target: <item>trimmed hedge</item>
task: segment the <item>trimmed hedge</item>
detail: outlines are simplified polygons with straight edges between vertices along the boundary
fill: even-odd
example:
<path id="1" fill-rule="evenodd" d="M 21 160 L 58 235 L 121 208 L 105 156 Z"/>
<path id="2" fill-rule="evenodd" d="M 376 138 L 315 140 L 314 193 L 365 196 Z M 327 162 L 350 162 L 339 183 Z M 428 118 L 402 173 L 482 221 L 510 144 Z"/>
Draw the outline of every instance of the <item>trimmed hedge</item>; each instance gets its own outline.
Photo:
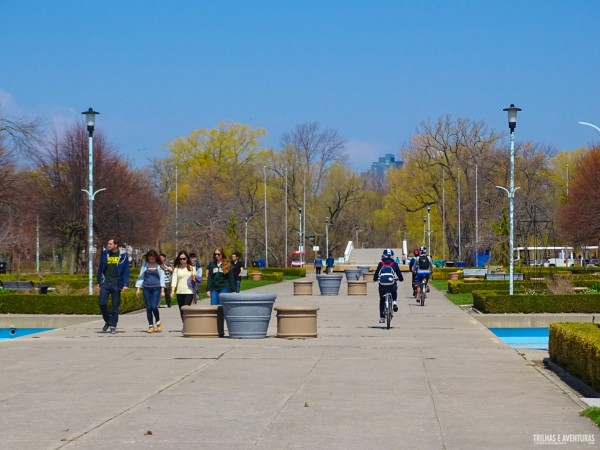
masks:
<path id="1" fill-rule="evenodd" d="M 453 294 L 470 293 L 476 290 L 508 290 L 509 284 L 509 280 L 485 281 L 471 281 L 453 280 L 448 282 L 448 293 Z M 537 290 L 542 290 L 547 291 L 547 286 L 545 281 L 517 281 L 513 283 L 516 289 L 523 288 L 531 288 Z M 599 280 L 589 280 L 591 279 L 582 280 L 572 279 L 573 285 L 575 287 L 585 287 L 590 288 L 600 283 Z"/>
<path id="2" fill-rule="evenodd" d="M 3 295 L 0 299 L 0 313 L 5 314 L 85 314 L 96 315 L 100 314 L 98 303 L 98 296 L 78 295 L 44 295 L 23 294 L 19 295 Z M 145 308 L 145 303 L 143 297 L 136 299 L 135 294 L 135 290 L 126 291 L 121 293 L 120 312 L 122 314 L 143 309 Z"/>
<path id="3" fill-rule="evenodd" d="M 254 268 L 249 268 L 248 270 L 249 272 L 256 271 L 260 272 L 264 274 L 277 273 L 282 273 L 282 276 L 305 277 L 306 275 L 306 268 L 302 267 L 285 268 L 283 267 L 274 267 L 272 268 L 262 268 L 258 269 Z"/>
<path id="4" fill-rule="evenodd" d="M 549 331 L 549 356 L 555 362 L 573 375 L 579 378 L 596 390 L 600 390 L 600 329 L 596 324 L 590 323 L 560 322 L 550 324 Z"/>
<path id="5" fill-rule="evenodd" d="M 476 309 L 483 313 L 495 314 L 510 313 L 600 313 L 600 294 L 580 294 L 558 295 L 547 294 L 539 295 L 516 295 L 510 296 L 507 291 L 491 291 L 473 291 L 473 304 Z"/>

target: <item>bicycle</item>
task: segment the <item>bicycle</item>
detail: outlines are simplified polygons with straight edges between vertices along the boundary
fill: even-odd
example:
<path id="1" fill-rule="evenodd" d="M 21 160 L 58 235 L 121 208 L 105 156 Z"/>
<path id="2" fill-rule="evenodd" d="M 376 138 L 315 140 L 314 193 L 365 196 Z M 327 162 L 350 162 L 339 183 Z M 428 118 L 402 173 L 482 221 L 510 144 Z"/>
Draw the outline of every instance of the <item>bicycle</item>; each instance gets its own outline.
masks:
<path id="1" fill-rule="evenodd" d="M 423 306 L 424 306 L 426 297 L 427 285 L 427 280 L 424 276 L 422 280 L 421 279 L 420 299 L 420 305 Z"/>
<path id="2" fill-rule="evenodd" d="M 384 316 L 386 323 L 386 328 L 390 330 L 390 326 L 393 315 L 393 299 L 392 295 L 389 291 L 388 293 L 384 294 L 384 305 L 385 303 L 384 312 Z"/>

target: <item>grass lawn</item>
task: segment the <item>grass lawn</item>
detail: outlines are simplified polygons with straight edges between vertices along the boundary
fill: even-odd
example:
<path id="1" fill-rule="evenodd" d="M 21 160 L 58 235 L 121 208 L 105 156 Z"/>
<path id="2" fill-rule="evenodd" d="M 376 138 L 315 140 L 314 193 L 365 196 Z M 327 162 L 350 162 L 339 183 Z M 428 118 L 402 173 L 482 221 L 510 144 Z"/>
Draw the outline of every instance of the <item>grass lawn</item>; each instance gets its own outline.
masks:
<path id="1" fill-rule="evenodd" d="M 473 303 L 472 294 L 470 293 L 465 293 L 461 294 L 447 294 L 444 296 L 457 305 L 469 305 Z M 448 280 L 437 280 L 433 279 L 435 280 L 431 280 L 431 284 L 437 289 L 441 291 L 446 291 L 448 288 Z"/>
<path id="2" fill-rule="evenodd" d="M 581 416 L 582 415 L 591 419 L 596 425 L 600 427 L 600 408 L 598 407 L 590 407 L 581 412 Z"/>

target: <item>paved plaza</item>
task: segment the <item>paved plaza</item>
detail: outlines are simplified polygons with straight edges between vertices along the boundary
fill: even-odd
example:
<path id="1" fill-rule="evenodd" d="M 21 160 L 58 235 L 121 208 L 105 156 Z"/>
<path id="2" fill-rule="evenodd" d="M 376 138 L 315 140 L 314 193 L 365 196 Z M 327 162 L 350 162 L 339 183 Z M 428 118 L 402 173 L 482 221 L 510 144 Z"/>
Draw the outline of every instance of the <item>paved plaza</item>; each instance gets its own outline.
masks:
<path id="1" fill-rule="evenodd" d="M 432 289 L 426 307 L 419 307 L 412 298 L 408 281 L 400 285 L 399 308 L 389 331 L 378 323 L 377 284 L 369 283 L 367 296 L 348 296 L 345 280 L 339 296 L 321 297 L 315 282 L 314 296 L 293 296 L 292 281 L 256 289 L 277 294 L 276 305 L 318 304 L 318 338 L 301 340 L 277 339 L 275 312 L 270 323 L 268 338 L 255 340 L 183 338 L 178 308 L 160 308 L 165 332 L 148 336 L 145 312 L 121 316 L 117 335 L 101 333 L 102 319 L 0 343 L 0 448 L 5 449 L 353 449 L 511 449 L 538 448 L 557 439 L 581 440 L 593 435 L 595 446 L 600 440 L 600 431 L 589 419 L 578 416 L 584 406 L 572 391 L 519 353 L 505 345 L 476 320 Z M 590 444 L 568 442 L 567 448 L 590 448 Z"/>

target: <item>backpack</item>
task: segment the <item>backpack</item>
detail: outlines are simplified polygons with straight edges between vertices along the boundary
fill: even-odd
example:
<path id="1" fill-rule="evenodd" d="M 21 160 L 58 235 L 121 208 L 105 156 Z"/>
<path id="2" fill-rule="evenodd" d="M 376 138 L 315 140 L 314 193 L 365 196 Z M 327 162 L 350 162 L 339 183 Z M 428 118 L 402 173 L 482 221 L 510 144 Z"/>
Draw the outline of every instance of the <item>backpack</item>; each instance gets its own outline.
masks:
<path id="1" fill-rule="evenodd" d="M 388 265 L 382 262 L 382 266 L 379 273 L 379 281 L 380 285 L 393 285 L 395 282 L 395 273 L 393 267 L 393 262 Z"/>
<path id="2" fill-rule="evenodd" d="M 418 260 L 416 264 L 417 264 L 418 270 L 428 270 L 430 269 L 430 265 L 429 258 L 425 255 L 421 255 Z"/>

